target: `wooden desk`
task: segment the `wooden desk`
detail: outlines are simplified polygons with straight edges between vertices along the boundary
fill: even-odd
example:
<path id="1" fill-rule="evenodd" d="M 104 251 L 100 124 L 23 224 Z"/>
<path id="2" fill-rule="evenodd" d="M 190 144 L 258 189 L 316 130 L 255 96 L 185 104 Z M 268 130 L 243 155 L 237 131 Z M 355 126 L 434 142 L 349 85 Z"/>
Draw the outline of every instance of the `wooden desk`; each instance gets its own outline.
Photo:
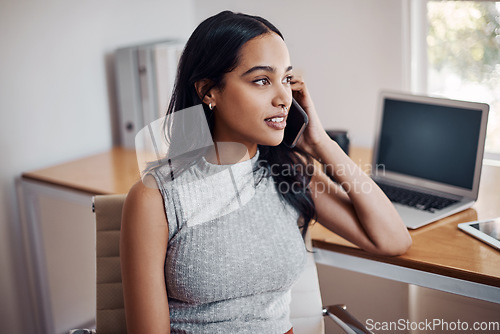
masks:
<path id="1" fill-rule="evenodd" d="M 98 194 L 126 193 L 133 184 L 139 180 L 135 151 L 121 148 L 115 148 L 107 152 L 56 166 L 23 174 L 18 189 L 29 251 L 33 264 L 35 280 L 33 291 L 35 308 L 43 312 L 39 326 L 45 332 L 55 333 L 64 330 L 65 323 L 58 324 L 56 313 L 64 309 L 65 303 L 77 301 L 83 305 L 83 296 L 87 296 L 88 312 L 94 308 L 94 295 L 85 291 L 70 290 L 58 297 L 48 296 L 46 291 L 51 287 L 78 277 L 75 272 L 90 276 L 74 282 L 75 286 L 86 280 L 92 281 L 93 269 L 86 270 L 81 268 L 83 262 L 87 261 L 90 269 L 93 264 L 93 254 L 85 254 L 86 258 L 79 262 L 72 259 L 60 259 L 60 248 L 67 247 L 67 242 L 55 237 L 49 232 L 43 233 L 42 229 L 54 224 L 54 229 L 72 223 L 71 227 L 66 227 L 66 233 L 73 233 L 79 244 L 92 243 L 92 239 L 85 241 L 80 235 L 93 233 L 93 217 L 90 210 L 91 196 Z M 406 255 L 395 257 L 385 257 L 368 254 L 317 224 L 312 229 L 316 262 L 359 272 L 490 301 L 500 303 L 500 252 L 458 230 L 456 225 L 460 222 L 500 216 L 500 167 L 485 165 L 483 169 L 479 198 L 474 207 L 411 232 L 414 243 Z M 55 223 L 49 214 L 50 221 L 42 223 L 40 215 L 52 211 L 39 212 L 42 202 L 39 198 L 47 194 L 61 202 L 80 205 L 80 215 L 86 215 L 87 230 L 80 232 L 75 231 L 83 224 L 78 221 Z M 369 169 L 370 149 L 352 148 L 350 157 L 365 169 Z M 51 273 L 44 267 L 49 265 L 69 268 L 62 276 L 50 277 Z M 71 218 L 77 208 L 73 205 L 66 215 Z M 55 259 L 53 264 L 48 260 L 51 256 Z M 46 246 L 52 244 L 52 250 Z"/>
<path id="2" fill-rule="evenodd" d="M 450 292 L 493 302 L 500 303 L 500 252 L 459 230 L 457 224 L 461 222 L 500 217 L 500 166 L 483 165 L 481 182 L 478 200 L 473 207 L 410 232 L 414 243 L 405 255 L 394 257 L 378 256 L 365 252 L 318 224 L 314 225 L 312 229 L 313 244 L 317 251 L 316 256 L 317 262 L 377 276 Z M 369 167 L 370 149 L 354 149 L 350 157 L 362 167 Z"/>
<path id="3" fill-rule="evenodd" d="M 44 183 L 49 185 L 58 186 L 94 195 L 109 194 L 120 194 L 127 193 L 132 185 L 139 180 L 138 166 L 135 151 L 133 150 L 116 147 L 107 152 L 65 163 L 55 166 L 30 172 L 23 173 L 22 178 L 26 180 L 31 180 Z"/>

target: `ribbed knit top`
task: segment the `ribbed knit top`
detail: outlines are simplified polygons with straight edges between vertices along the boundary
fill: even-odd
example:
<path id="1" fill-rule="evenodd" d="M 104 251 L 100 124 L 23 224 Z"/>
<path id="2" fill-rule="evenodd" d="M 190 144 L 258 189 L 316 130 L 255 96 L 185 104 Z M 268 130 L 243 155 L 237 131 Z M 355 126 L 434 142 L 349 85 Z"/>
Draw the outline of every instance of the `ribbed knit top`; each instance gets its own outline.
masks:
<path id="1" fill-rule="evenodd" d="M 290 289 L 304 267 L 306 251 L 297 223 L 300 213 L 280 198 L 272 178 L 264 167 L 259 167 L 258 150 L 256 155 L 248 160 L 231 165 L 217 165 L 209 163 L 203 158 L 171 181 L 169 166 L 160 167 L 154 174 L 164 200 L 169 230 L 169 239 L 165 267 L 165 273 L 172 333 L 256 333 L 283 334 L 291 328 L 289 317 Z"/>

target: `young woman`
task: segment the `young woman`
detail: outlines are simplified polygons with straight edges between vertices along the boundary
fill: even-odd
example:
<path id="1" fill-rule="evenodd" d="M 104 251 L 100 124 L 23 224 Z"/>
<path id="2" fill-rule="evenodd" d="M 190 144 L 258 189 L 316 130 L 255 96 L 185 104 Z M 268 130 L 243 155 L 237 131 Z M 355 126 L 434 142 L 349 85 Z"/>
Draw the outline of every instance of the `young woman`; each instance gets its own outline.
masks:
<path id="1" fill-rule="evenodd" d="M 293 75 L 289 54 L 282 35 L 274 26 L 263 18 L 225 11 L 207 19 L 198 26 L 188 41 L 180 61 L 175 89 L 167 114 L 201 104 L 215 145 L 215 150 L 204 150 L 174 176 L 170 162 L 151 170 L 151 180 L 157 185 L 156 189 L 138 181 L 130 190 L 124 206 L 121 236 L 121 261 L 128 333 L 293 333 L 289 317 L 289 290 L 304 266 L 306 250 L 302 239 L 312 218 L 368 252 L 387 255 L 403 254 L 412 243 L 408 232 L 391 203 L 373 181 L 361 171 L 326 133 L 321 124 L 305 84 L 301 78 Z M 310 122 L 296 148 L 290 149 L 281 144 L 292 95 L 308 114 Z M 243 172 L 249 170 L 253 175 L 250 196 L 237 196 L 227 203 L 227 192 L 216 192 L 234 185 L 245 187 Z M 238 155 L 229 166 L 221 161 L 221 156 L 230 156 L 227 143 L 235 143 L 245 148 L 246 156 Z M 204 190 L 202 179 L 214 185 L 213 192 Z M 196 208 L 204 219 L 193 219 L 191 214 Z M 232 176 L 223 173 L 230 166 Z M 328 168 L 320 168 L 316 160 Z M 237 199 L 240 205 L 232 206 Z"/>

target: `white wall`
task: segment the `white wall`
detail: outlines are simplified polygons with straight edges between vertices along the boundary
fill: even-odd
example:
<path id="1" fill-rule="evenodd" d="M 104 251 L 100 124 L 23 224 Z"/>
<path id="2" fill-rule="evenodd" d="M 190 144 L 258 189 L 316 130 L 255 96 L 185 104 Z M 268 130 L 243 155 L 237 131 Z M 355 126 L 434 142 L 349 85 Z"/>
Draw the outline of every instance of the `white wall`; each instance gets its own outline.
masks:
<path id="1" fill-rule="evenodd" d="M 261 16 L 269 20 L 283 33 L 291 55 L 292 65 L 303 73 L 321 119 L 325 128 L 344 128 L 349 130 L 352 144 L 371 147 L 374 136 L 374 125 L 377 100 L 380 89 L 402 90 L 404 88 L 402 32 L 402 2 L 398 0 L 375 1 L 371 0 L 318 0 L 300 1 L 296 0 L 278 1 L 244 1 L 222 0 L 212 1 L 194 0 L 197 22 L 224 9 Z"/>
<path id="2" fill-rule="evenodd" d="M 120 46 L 152 40 L 173 37 L 187 38 L 194 27 L 194 11 L 192 1 L 130 0 L 83 1 L 67 0 L 24 1 L 0 0 L 0 7 L 0 117 L 0 273 L 0 333 L 27 333 L 31 320 L 20 306 L 26 306 L 26 290 L 20 265 L 22 259 L 20 249 L 19 223 L 14 188 L 14 179 L 24 171 L 36 169 L 108 149 L 113 145 L 112 116 L 115 110 L 113 75 L 111 57 L 113 50 Z"/>

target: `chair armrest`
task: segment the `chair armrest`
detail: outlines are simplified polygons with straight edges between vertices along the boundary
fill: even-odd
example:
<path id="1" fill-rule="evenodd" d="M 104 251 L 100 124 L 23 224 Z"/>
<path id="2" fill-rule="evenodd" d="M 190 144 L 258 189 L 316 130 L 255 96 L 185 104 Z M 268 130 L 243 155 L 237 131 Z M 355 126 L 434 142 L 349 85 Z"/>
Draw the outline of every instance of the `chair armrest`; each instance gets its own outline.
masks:
<path id="1" fill-rule="evenodd" d="M 346 306 L 338 304 L 339 305 L 334 305 L 323 307 L 323 315 L 328 316 L 338 324 L 346 333 L 353 334 L 374 334 L 370 331 L 359 321 L 346 310 Z"/>

